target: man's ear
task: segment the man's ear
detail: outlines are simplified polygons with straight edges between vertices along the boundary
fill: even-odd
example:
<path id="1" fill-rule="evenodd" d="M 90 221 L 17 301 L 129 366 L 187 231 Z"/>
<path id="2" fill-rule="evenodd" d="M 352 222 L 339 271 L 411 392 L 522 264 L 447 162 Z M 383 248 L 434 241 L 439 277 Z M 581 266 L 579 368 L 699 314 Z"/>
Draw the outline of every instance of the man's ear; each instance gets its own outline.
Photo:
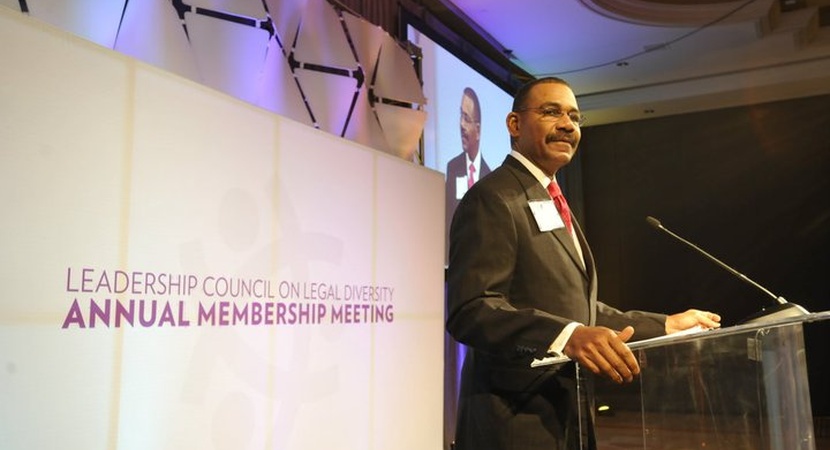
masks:
<path id="1" fill-rule="evenodd" d="M 518 114 L 514 112 L 510 112 L 506 118 L 506 124 L 509 134 L 513 137 L 517 137 L 519 133 L 519 119 Z"/>

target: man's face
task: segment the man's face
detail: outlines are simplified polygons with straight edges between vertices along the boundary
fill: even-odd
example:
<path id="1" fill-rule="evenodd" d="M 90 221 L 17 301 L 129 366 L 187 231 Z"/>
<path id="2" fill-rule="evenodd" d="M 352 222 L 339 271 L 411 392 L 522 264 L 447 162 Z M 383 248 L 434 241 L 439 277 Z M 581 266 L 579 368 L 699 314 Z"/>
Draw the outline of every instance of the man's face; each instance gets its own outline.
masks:
<path id="1" fill-rule="evenodd" d="M 574 93 L 568 86 L 558 83 L 542 83 L 532 87 L 520 111 L 508 113 L 507 124 L 510 134 L 515 140 L 515 149 L 530 160 L 549 176 L 555 174 L 557 170 L 570 162 L 577 149 L 581 136 L 580 125 L 569 118 L 569 114 L 580 114 Z M 555 117 L 551 112 L 558 113 L 559 117 Z"/>
<path id="2" fill-rule="evenodd" d="M 477 155 L 480 138 L 480 123 L 476 121 L 477 114 L 473 100 L 468 95 L 463 95 L 460 109 L 461 113 L 460 126 L 462 147 L 472 161 Z"/>

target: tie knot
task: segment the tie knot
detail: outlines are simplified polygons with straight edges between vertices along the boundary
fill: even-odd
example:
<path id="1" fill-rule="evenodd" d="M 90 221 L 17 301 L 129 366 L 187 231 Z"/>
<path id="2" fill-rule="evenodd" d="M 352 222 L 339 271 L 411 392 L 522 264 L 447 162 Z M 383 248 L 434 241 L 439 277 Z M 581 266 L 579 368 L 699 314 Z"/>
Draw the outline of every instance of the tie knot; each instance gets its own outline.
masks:
<path id="1" fill-rule="evenodd" d="M 551 197 L 554 198 L 558 197 L 563 196 L 563 195 L 560 188 L 554 179 L 549 184 L 547 188 L 548 191 Z"/>

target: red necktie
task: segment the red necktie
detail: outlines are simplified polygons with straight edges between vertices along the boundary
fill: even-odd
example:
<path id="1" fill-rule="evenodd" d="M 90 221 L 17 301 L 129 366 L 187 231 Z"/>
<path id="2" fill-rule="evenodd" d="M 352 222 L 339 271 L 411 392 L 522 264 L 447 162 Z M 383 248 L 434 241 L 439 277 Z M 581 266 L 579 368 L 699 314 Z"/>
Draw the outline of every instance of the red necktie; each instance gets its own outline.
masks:
<path id="1" fill-rule="evenodd" d="M 473 163 L 471 163 L 469 167 L 468 184 L 468 189 L 472 187 L 475 181 L 474 180 L 475 167 Z"/>
<path id="2" fill-rule="evenodd" d="M 570 210 L 565 198 L 558 185 L 555 181 L 551 181 L 547 188 L 550 195 L 569 233 L 573 233 Z"/>

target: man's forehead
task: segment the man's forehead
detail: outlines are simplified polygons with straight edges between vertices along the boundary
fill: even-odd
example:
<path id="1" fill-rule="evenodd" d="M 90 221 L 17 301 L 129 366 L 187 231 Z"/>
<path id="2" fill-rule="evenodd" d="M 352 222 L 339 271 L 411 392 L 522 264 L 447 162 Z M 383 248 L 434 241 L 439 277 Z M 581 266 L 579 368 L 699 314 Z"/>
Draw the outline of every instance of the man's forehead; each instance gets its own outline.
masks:
<path id="1" fill-rule="evenodd" d="M 468 95 L 464 95 L 462 98 L 461 106 L 461 110 L 464 111 L 469 112 L 473 112 L 476 110 L 476 106 L 474 100 Z"/>
<path id="2" fill-rule="evenodd" d="M 529 93 L 528 98 L 531 99 L 551 103 L 557 103 L 563 106 L 571 106 L 576 107 L 577 104 L 575 96 L 570 87 L 560 83 L 548 82 L 550 83 L 541 83 L 533 87 Z"/>

